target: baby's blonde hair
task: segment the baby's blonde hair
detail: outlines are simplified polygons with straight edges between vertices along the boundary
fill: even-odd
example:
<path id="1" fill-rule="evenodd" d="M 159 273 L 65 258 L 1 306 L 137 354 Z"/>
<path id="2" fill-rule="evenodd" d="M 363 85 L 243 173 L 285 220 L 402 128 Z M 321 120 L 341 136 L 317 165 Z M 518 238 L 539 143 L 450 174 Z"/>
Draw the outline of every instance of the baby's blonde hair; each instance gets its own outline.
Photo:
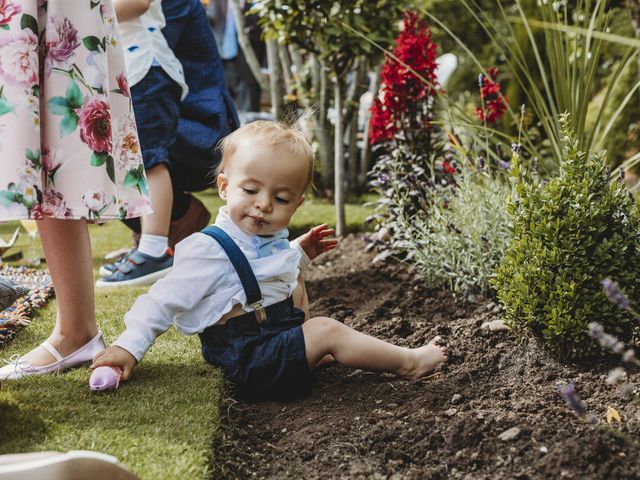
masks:
<path id="1" fill-rule="evenodd" d="M 283 122 L 262 120 L 249 123 L 244 125 L 223 139 L 218 146 L 221 153 L 221 161 L 216 170 L 216 175 L 224 172 L 234 154 L 243 140 L 248 139 L 263 147 L 283 149 L 289 153 L 307 164 L 307 175 L 304 186 L 303 191 L 311 184 L 313 176 L 314 162 L 313 150 L 305 134 L 303 117 L 294 123 L 288 124 Z"/>

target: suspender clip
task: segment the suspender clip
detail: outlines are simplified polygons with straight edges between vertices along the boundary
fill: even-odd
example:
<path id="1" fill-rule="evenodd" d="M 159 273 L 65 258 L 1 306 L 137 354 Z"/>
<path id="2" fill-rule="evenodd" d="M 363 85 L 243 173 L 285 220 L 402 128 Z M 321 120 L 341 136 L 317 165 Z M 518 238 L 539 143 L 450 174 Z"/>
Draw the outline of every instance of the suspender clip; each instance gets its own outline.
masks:
<path id="1" fill-rule="evenodd" d="M 261 298 L 260 300 L 249 305 L 250 307 L 254 309 L 254 311 L 256 318 L 256 322 L 260 323 L 264 322 L 267 318 L 266 312 L 263 306 L 262 305 L 263 301 Z"/>

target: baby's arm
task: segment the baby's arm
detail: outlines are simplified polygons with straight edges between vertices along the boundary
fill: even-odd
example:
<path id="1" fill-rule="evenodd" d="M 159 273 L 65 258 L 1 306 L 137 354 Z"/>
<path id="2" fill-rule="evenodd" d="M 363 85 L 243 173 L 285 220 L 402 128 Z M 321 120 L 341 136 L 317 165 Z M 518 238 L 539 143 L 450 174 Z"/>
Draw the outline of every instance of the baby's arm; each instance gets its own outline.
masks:
<path id="1" fill-rule="evenodd" d="M 335 233 L 334 229 L 328 228 L 328 224 L 323 224 L 313 228 L 308 232 L 292 242 L 293 246 L 299 245 L 300 248 L 307 256 L 310 262 L 321 254 L 336 248 L 338 240 L 334 238 L 327 238 Z"/>
<path id="2" fill-rule="evenodd" d="M 122 22 L 132 20 L 144 14 L 150 7 L 151 0 L 115 0 L 113 2 L 118 22 Z"/>
<path id="3" fill-rule="evenodd" d="M 204 297 L 212 293 L 223 280 L 227 271 L 228 261 L 220 246 L 204 234 L 194 234 L 179 244 L 177 248 L 172 271 L 165 277 L 154 284 L 147 294 L 141 295 L 124 317 L 126 329 L 108 349 L 95 357 L 92 368 L 105 365 L 118 366 L 123 369 L 123 379 L 127 379 L 133 369 L 160 335 L 170 328 L 176 316 L 196 307 Z"/>

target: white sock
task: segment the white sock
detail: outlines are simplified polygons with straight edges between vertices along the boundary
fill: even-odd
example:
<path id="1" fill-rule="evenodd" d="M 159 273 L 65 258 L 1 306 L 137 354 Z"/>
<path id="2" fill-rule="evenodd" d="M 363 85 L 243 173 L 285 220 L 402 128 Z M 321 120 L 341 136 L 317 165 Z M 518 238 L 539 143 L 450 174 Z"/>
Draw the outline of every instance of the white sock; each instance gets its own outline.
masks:
<path id="1" fill-rule="evenodd" d="M 141 252 L 147 255 L 155 257 L 159 257 L 163 255 L 168 247 L 168 236 L 163 236 L 147 234 L 142 234 L 140 238 L 139 244 L 137 249 Z"/>

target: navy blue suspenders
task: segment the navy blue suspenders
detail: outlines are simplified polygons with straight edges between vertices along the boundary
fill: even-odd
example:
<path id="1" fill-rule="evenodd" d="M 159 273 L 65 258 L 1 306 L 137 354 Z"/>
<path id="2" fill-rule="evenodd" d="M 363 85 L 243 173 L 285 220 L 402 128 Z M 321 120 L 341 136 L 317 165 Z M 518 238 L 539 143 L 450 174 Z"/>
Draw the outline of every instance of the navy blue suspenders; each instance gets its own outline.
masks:
<path id="1" fill-rule="evenodd" d="M 258 323 L 263 322 L 267 317 L 266 313 L 263 307 L 263 298 L 259 286 L 252 269 L 246 257 L 232 238 L 223 230 L 214 225 L 212 225 L 200 231 L 216 240 L 223 248 L 235 269 L 238 275 L 247 298 L 247 304 L 255 310 L 256 319 Z"/>

